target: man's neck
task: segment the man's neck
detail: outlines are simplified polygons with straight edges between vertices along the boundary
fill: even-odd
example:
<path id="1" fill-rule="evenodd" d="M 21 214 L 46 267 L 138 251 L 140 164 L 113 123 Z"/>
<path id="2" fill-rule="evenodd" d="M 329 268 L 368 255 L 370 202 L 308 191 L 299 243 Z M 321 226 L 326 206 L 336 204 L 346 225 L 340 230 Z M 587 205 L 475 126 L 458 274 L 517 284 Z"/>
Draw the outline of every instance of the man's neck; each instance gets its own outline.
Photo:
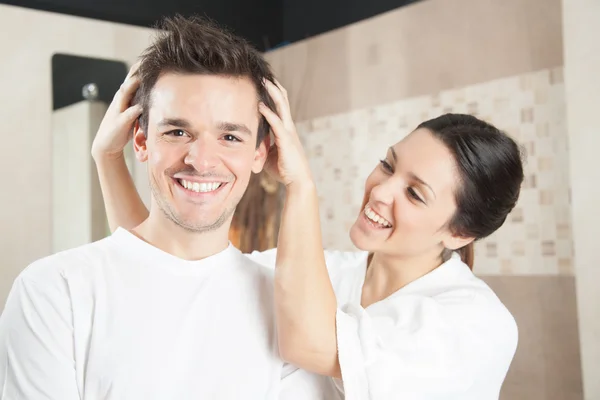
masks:
<path id="1" fill-rule="evenodd" d="M 157 248 L 185 260 L 200 260 L 216 254 L 226 249 L 229 244 L 229 230 L 231 219 L 218 228 L 214 230 L 203 232 L 192 232 L 180 226 L 168 218 L 159 210 L 151 211 L 149 217 L 143 222 L 132 230 L 135 235 Z"/>

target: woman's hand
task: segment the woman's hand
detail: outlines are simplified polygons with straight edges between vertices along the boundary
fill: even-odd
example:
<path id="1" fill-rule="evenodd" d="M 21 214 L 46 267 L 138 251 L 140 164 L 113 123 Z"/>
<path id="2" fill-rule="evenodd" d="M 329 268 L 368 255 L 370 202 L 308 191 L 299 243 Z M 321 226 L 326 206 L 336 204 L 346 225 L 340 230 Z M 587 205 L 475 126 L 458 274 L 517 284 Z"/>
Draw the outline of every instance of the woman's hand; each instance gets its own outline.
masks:
<path id="1" fill-rule="evenodd" d="M 274 112 L 265 105 L 261 103 L 259 106 L 259 110 L 269 123 L 275 139 L 275 145 L 270 148 L 268 157 L 265 166 L 265 170 L 273 176 L 280 182 L 285 185 L 287 189 L 308 184 L 312 185 L 313 181 L 308 162 L 291 116 L 290 108 L 286 90 L 277 82 L 273 82 L 266 80 L 264 84 L 269 94 L 272 98 L 276 106 L 277 113 Z"/>
<path id="2" fill-rule="evenodd" d="M 104 116 L 93 142 L 91 152 L 93 158 L 97 161 L 102 158 L 111 158 L 122 157 L 124 148 L 131 138 L 135 122 L 142 113 L 142 107 L 138 104 L 132 106 L 131 103 L 140 83 L 139 79 L 136 73 L 140 63 L 136 63 L 131 68 L 126 78 L 120 88 L 115 95 Z"/>

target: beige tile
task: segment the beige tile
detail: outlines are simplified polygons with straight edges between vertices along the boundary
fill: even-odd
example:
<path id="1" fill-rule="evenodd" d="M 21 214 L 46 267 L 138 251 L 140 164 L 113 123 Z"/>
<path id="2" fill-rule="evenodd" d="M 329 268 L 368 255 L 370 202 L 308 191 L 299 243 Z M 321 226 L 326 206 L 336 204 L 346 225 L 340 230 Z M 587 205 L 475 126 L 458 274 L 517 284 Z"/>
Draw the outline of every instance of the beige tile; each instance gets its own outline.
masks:
<path id="1" fill-rule="evenodd" d="M 559 258 L 558 261 L 558 266 L 559 274 L 562 275 L 567 275 L 572 276 L 574 272 L 573 267 L 573 259 L 569 257 L 570 258 Z"/>
<path id="2" fill-rule="evenodd" d="M 557 234 L 557 238 L 560 239 L 569 239 L 572 237 L 571 228 L 569 223 L 558 223 L 556 228 Z"/>
<path id="3" fill-rule="evenodd" d="M 540 123 L 536 124 L 536 129 L 537 137 L 539 138 L 548 137 L 549 135 L 549 126 L 547 122 L 543 122 L 545 123 Z"/>
<path id="4" fill-rule="evenodd" d="M 539 226 L 534 224 L 530 224 L 526 225 L 527 238 L 532 239 L 537 239 L 539 236 Z"/>
<path id="5" fill-rule="evenodd" d="M 525 108 L 521 110 L 521 122 L 524 123 L 529 123 L 533 122 L 534 118 L 534 112 L 532 108 Z"/>
<path id="6" fill-rule="evenodd" d="M 525 243 L 522 241 L 517 241 L 512 243 L 512 249 L 513 255 L 517 256 L 524 256 L 526 251 Z"/>
<path id="7" fill-rule="evenodd" d="M 514 273 L 514 269 L 513 260 L 511 259 L 503 259 L 501 260 L 500 261 L 500 273 L 503 275 L 511 275 Z"/>
<path id="8" fill-rule="evenodd" d="M 542 157 L 538 158 L 538 171 L 547 171 L 552 169 L 553 167 L 553 159 L 550 157 Z"/>
<path id="9" fill-rule="evenodd" d="M 554 194 L 552 190 L 540 190 L 539 195 L 539 204 L 542 205 L 552 205 L 554 202 Z"/>
<path id="10" fill-rule="evenodd" d="M 535 174 L 528 174 L 525 178 L 522 187 L 526 189 L 535 189 L 537 186 L 537 179 Z"/>
<path id="11" fill-rule="evenodd" d="M 524 220 L 524 216 L 523 209 L 520 207 L 516 207 L 513 210 L 510 215 L 510 221 L 514 222 L 515 223 L 522 223 Z"/>
<path id="12" fill-rule="evenodd" d="M 535 141 L 527 141 L 529 142 L 521 143 L 522 147 L 523 146 L 526 153 L 526 157 L 529 158 L 535 156 Z"/>
<path id="13" fill-rule="evenodd" d="M 542 241 L 541 244 L 541 251 L 543 256 L 554 256 L 556 255 L 555 242 L 553 241 Z"/>

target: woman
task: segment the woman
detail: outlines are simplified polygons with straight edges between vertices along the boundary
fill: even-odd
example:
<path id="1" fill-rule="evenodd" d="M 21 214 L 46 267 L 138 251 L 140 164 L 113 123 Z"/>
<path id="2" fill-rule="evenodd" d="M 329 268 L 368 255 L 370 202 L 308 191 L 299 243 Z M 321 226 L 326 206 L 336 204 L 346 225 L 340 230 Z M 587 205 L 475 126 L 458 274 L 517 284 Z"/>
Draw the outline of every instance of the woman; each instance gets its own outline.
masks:
<path id="1" fill-rule="evenodd" d="M 322 252 L 317 198 L 309 167 L 293 124 L 285 91 L 271 82 L 264 82 L 277 106 L 277 114 L 262 105 L 258 108 L 272 126 L 276 146 L 268 165 L 270 172 L 287 187 L 277 252 L 255 253 L 253 257 L 266 263 L 276 257 L 275 287 L 280 353 L 285 360 L 307 371 L 330 377 L 346 399 L 496 399 L 516 349 L 518 335 L 514 319 L 488 286 L 472 274 L 473 242 L 491 234 L 501 226 L 518 199 L 523 173 L 519 149 L 514 141 L 491 125 L 467 115 L 445 115 L 423 123 L 407 137 L 393 145 L 366 181 L 363 205 L 350 234 L 353 243 L 363 251 L 354 253 Z M 143 220 L 147 213 L 136 192 L 122 157 L 122 149 L 127 141 L 126 132 L 141 110 L 128 105 L 137 82 L 131 76 L 125 84 L 125 96 L 114 98 L 94 143 L 93 154 L 97 163 L 111 227 L 131 228 Z"/>

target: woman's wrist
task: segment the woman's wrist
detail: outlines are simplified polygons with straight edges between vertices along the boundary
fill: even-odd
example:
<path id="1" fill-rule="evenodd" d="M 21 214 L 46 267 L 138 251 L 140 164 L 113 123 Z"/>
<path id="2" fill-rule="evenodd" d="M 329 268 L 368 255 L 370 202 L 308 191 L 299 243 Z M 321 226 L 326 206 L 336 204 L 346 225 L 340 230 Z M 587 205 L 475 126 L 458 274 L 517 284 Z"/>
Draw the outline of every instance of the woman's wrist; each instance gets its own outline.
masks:
<path id="1" fill-rule="evenodd" d="M 97 166 L 98 165 L 111 164 L 115 162 L 123 161 L 125 160 L 125 156 L 123 151 L 118 152 L 114 153 L 109 153 L 97 151 L 97 152 L 92 151 L 92 157 Z"/>

